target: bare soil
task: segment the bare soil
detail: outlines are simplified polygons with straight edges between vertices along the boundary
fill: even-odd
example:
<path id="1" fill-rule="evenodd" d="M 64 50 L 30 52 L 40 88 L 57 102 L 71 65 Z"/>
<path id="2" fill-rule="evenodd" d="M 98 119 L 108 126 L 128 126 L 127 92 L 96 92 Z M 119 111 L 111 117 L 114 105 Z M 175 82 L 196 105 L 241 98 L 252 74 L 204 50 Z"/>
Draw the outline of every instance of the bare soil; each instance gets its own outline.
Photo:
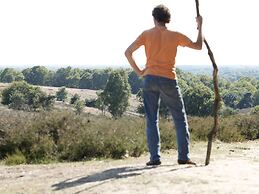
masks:
<path id="1" fill-rule="evenodd" d="M 193 193 L 198 194 L 205 193 L 212 194 L 221 193 L 235 194 L 244 193 L 255 194 L 259 193 L 259 141 L 252 141 L 241 143 L 233 143 L 229 144 L 216 141 L 213 145 L 211 160 L 209 166 L 204 166 L 206 150 L 206 142 L 192 144 L 191 149 L 192 159 L 197 162 L 197 166 L 183 165 L 176 164 L 177 155 L 175 150 L 170 150 L 162 153 L 162 165 L 158 167 L 146 167 L 144 163 L 148 161 L 148 155 L 144 155 L 138 158 L 128 158 L 120 160 L 95 160 L 83 162 L 71 163 L 60 163 L 44 165 L 28 165 L 10 166 L 0 165 L 0 193 L 70 193 L 86 193 L 101 194 L 106 193 L 133 194 L 172 194 Z"/>

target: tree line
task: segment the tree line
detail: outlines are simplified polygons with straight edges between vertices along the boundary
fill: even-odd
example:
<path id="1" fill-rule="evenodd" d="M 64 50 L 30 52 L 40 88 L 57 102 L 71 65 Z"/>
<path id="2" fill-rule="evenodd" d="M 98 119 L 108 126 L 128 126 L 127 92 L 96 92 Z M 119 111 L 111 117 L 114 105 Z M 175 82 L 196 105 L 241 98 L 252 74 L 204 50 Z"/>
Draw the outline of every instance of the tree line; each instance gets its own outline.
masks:
<path id="1" fill-rule="evenodd" d="M 123 88 L 124 94 L 125 98 L 129 98 L 129 94 L 124 91 L 129 91 L 129 93 L 138 94 L 139 100 L 142 101 L 141 93 L 142 83 L 142 79 L 137 76 L 135 72 L 130 69 L 125 69 L 115 70 L 111 68 L 101 69 L 82 69 L 69 67 L 61 68 L 56 71 L 50 70 L 43 66 L 35 66 L 21 71 L 18 71 L 12 68 L 5 68 L 0 73 L 0 81 L 9 83 L 15 81 L 21 81 L 23 80 L 30 84 L 36 85 L 77 88 L 98 90 L 103 91 L 98 93 L 98 99 L 93 99 L 95 101 L 94 106 L 96 106 L 103 110 L 107 109 L 111 112 L 115 106 L 114 102 L 118 102 L 118 100 L 122 98 L 115 92 L 118 87 Z M 198 116 L 206 116 L 211 115 L 214 98 L 212 76 L 204 75 L 195 75 L 181 71 L 181 70 L 177 68 L 178 80 L 185 103 L 187 114 Z M 259 105 L 259 80 L 251 77 L 242 77 L 235 81 L 230 80 L 220 77 L 219 82 L 220 91 L 222 99 L 222 114 L 234 114 L 237 109 L 249 108 L 254 107 Z M 163 101 L 161 105 L 162 114 L 167 115 L 169 111 L 165 108 L 163 108 Z M 128 105 L 127 100 L 123 101 L 126 108 Z M 110 100 L 104 98 L 110 95 Z M 88 105 L 92 99 L 87 99 Z M 141 113 L 141 106 L 139 110 Z M 121 112 L 125 111 L 123 108 Z M 121 115 L 120 112 L 117 116 Z M 114 92 L 116 95 L 112 95 Z"/>

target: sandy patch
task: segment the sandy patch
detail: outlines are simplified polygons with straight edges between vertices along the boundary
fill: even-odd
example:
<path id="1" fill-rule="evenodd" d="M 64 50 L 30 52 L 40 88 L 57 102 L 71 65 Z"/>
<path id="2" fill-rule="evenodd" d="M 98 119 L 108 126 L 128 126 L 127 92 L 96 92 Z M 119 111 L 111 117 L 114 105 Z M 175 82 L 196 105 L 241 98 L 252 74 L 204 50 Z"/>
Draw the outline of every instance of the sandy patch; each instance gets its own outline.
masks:
<path id="1" fill-rule="evenodd" d="M 176 164 L 176 151 L 172 150 L 162 154 L 162 165 L 155 168 L 144 166 L 148 158 L 147 154 L 138 158 L 129 158 L 122 160 L 112 160 L 92 161 L 73 163 L 63 163 L 44 165 L 25 165 L 9 167 L 4 165 L 0 166 L 0 193 L 97 193 L 95 194 L 108 193 L 133 194 L 137 193 L 142 194 L 155 194 L 159 193 L 172 194 L 193 193 L 197 194 L 206 193 L 228 193 L 233 194 L 244 193 L 255 194 L 259 192 L 259 141 L 229 144 L 218 142 L 213 143 L 213 150 L 210 164 L 204 167 L 204 163 L 206 148 L 206 143 L 199 143 L 192 145 L 192 159 L 198 163 L 197 167 L 192 166 Z"/>

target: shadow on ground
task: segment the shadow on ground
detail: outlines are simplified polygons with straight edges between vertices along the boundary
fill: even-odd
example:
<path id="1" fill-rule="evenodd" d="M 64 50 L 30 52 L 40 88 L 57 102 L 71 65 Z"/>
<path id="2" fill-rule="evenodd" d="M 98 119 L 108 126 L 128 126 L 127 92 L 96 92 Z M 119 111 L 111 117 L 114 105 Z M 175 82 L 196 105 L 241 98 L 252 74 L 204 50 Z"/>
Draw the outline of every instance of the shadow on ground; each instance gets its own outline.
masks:
<path id="1" fill-rule="evenodd" d="M 162 165 L 158 167 L 137 166 L 139 167 L 126 167 L 114 168 L 110 169 L 84 177 L 76 177 L 72 179 L 68 179 L 59 183 L 52 185 L 53 190 L 56 191 L 63 190 L 69 188 L 75 187 L 86 184 L 91 183 L 98 183 L 94 185 L 92 185 L 84 189 L 84 191 L 86 191 L 98 186 L 102 185 L 108 182 L 114 181 L 120 179 L 138 176 L 143 174 L 149 170 L 158 168 L 169 167 L 175 167 L 173 168 L 168 169 L 168 173 L 169 172 L 186 169 L 186 168 L 190 168 L 190 166 L 187 166 L 183 168 L 179 168 L 178 165 Z M 81 191 L 80 192 L 76 192 L 76 193 L 80 193 Z"/>

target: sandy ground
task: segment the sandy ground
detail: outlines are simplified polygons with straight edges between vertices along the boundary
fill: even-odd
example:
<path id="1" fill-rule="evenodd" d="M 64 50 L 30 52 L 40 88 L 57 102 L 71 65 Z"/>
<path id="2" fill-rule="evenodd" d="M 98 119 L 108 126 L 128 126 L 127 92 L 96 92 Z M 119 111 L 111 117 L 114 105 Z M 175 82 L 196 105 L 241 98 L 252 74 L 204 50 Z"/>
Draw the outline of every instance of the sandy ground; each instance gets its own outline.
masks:
<path id="1" fill-rule="evenodd" d="M 176 152 L 172 150 L 162 153 L 162 165 L 158 167 L 146 167 L 145 163 L 148 159 L 148 154 L 137 158 L 129 158 L 121 160 L 112 160 L 92 161 L 73 163 L 63 163 L 44 165 L 25 165 L 8 167 L 0 164 L 0 193 L 70 193 L 89 193 L 98 194 L 109 193 L 132 194 L 167 194 L 194 193 L 198 194 L 205 193 L 216 193 L 220 194 L 224 193 L 233 194 L 245 193 L 254 194 L 259 193 L 259 141 L 229 144 L 218 142 L 214 142 L 210 165 L 204 167 L 204 163 L 206 148 L 206 143 L 196 143 L 191 147 L 192 159 L 198 163 L 198 166 L 180 165 L 176 165 Z"/>

